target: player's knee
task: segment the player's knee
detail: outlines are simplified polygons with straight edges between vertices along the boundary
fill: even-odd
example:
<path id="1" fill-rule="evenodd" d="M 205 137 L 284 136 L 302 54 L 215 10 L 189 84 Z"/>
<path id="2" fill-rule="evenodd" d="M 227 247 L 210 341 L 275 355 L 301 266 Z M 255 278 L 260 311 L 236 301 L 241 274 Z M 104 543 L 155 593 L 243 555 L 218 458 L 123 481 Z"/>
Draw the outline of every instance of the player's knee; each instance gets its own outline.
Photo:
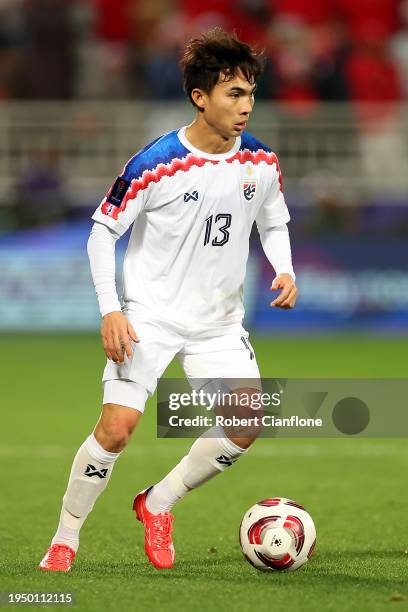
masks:
<path id="1" fill-rule="evenodd" d="M 219 407 L 216 412 L 223 415 L 223 428 L 228 438 L 229 438 L 239 446 L 246 449 L 259 437 L 263 428 L 263 417 L 264 413 L 262 404 L 260 402 L 260 393 L 258 389 L 252 388 L 238 388 L 232 391 L 231 396 L 232 400 Z"/>
<path id="2" fill-rule="evenodd" d="M 97 427 L 95 431 L 95 436 L 98 441 L 105 450 L 116 453 L 122 451 L 128 443 L 130 439 L 130 434 L 128 429 L 119 427 L 118 426 L 114 427 L 104 424 Z"/>
<path id="3" fill-rule="evenodd" d="M 125 448 L 128 443 L 141 415 L 136 410 L 119 407 L 113 404 L 104 404 L 103 411 L 101 417 L 95 430 L 95 435 L 102 446 L 106 450 L 113 452 L 119 452 Z"/>
<path id="4" fill-rule="evenodd" d="M 248 449 L 256 440 L 258 436 L 255 436 L 251 437 L 247 435 L 243 437 L 237 436 L 228 436 L 231 441 L 239 447 L 243 449 Z"/>

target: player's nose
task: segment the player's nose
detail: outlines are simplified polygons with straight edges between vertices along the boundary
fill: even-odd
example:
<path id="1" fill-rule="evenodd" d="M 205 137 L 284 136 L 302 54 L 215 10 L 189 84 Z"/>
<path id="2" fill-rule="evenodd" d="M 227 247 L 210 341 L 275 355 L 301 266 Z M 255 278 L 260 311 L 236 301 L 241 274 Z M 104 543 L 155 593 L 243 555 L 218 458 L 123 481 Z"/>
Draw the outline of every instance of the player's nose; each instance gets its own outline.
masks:
<path id="1" fill-rule="evenodd" d="M 252 111 L 252 105 L 250 101 L 246 101 L 241 110 L 241 114 L 248 116 Z"/>

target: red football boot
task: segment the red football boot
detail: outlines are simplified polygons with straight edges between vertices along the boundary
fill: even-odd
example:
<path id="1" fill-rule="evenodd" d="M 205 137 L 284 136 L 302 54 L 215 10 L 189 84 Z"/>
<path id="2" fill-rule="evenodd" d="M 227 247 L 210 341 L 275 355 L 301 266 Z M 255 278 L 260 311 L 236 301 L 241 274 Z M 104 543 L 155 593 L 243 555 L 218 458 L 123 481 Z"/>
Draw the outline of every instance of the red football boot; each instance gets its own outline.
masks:
<path id="1" fill-rule="evenodd" d="M 44 571 L 52 571 L 69 572 L 75 557 L 76 553 L 73 549 L 66 545 L 54 543 L 47 551 L 44 557 L 38 566 L 38 569 Z"/>
<path id="2" fill-rule="evenodd" d="M 146 497 L 152 486 L 137 495 L 134 501 L 133 506 L 137 519 L 143 523 L 145 530 L 145 551 L 151 563 L 158 569 L 167 569 L 173 566 L 175 558 L 175 552 L 171 536 L 172 530 L 173 515 L 167 512 L 154 515 L 147 510 L 146 503 Z"/>

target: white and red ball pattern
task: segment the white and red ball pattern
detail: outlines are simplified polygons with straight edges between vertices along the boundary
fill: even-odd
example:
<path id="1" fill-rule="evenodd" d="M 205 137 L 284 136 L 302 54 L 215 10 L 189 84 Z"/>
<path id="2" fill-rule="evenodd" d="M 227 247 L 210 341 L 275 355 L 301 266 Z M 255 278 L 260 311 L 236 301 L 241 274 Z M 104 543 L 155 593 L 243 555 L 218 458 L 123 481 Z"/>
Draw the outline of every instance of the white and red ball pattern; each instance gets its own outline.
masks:
<path id="1" fill-rule="evenodd" d="M 291 500 L 284 498 L 274 497 L 260 501 L 249 509 L 245 514 L 240 525 L 239 538 L 242 551 L 246 559 L 255 567 L 263 570 L 292 571 L 301 567 L 308 561 L 314 552 L 316 543 L 316 531 L 314 523 L 311 517 L 304 507 Z"/>

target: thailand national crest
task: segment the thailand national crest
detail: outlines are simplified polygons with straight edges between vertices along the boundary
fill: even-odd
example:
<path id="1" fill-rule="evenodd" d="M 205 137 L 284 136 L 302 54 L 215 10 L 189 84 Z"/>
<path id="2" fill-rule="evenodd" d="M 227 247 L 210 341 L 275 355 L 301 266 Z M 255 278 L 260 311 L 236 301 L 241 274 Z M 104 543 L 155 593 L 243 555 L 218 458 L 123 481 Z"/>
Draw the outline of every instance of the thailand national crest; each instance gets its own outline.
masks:
<path id="1" fill-rule="evenodd" d="M 256 191 L 257 181 L 254 179 L 245 179 L 242 183 L 243 192 L 245 200 L 249 202 L 250 201 L 254 198 Z"/>

